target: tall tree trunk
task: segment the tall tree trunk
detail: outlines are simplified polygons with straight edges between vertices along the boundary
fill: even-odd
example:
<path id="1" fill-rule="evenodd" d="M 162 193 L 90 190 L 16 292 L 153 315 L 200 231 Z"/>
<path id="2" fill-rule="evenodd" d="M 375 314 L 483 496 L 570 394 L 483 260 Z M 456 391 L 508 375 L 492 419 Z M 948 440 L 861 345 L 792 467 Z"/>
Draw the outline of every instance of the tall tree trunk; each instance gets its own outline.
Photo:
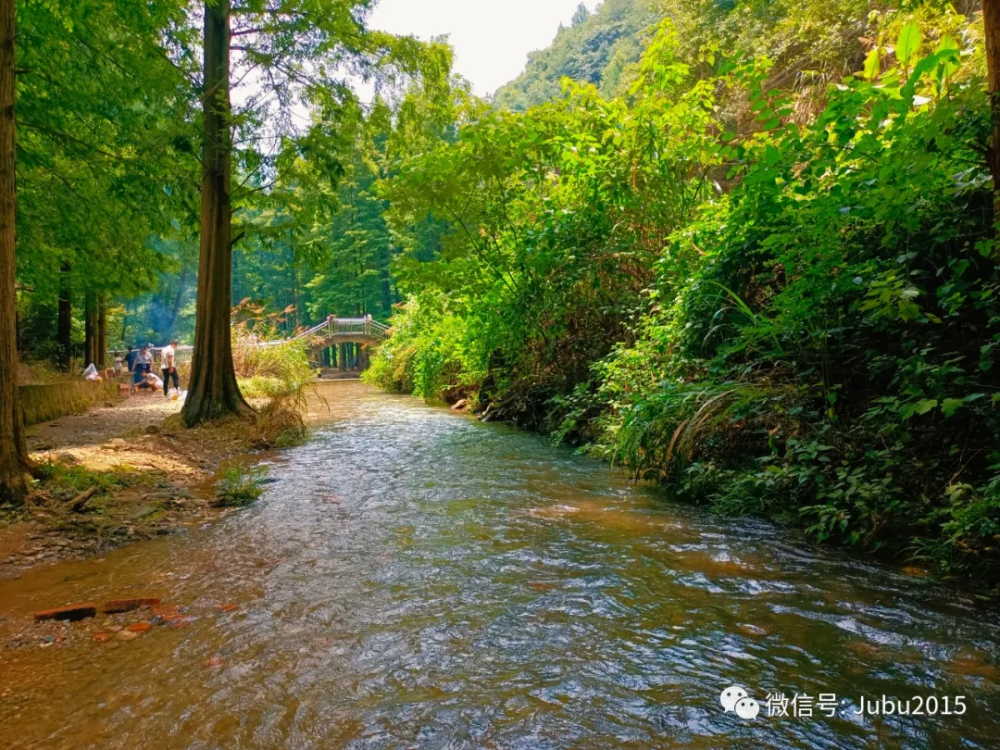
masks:
<path id="1" fill-rule="evenodd" d="M 299 267 L 298 256 L 296 252 L 293 256 L 292 269 L 292 304 L 294 308 L 287 326 L 289 332 L 293 332 L 297 330 L 301 324 L 300 305 L 300 290 Z"/>
<path id="2" fill-rule="evenodd" d="M 184 267 L 178 282 L 178 289 L 171 312 L 171 316 L 164 332 L 169 339 L 173 335 L 186 288 L 188 275 L 188 268 Z"/>
<path id="3" fill-rule="evenodd" d="M 85 368 L 91 364 L 97 365 L 98 313 L 97 299 L 94 292 L 89 290 L 85 291 L 84 321 L 85 337 L 84 350 Z"/>
<path id="4" fill-rule="evenodd" d="M 22 504 L 27 492 L 25 472 L 30 468 L 18 387 L 18 357 L 16 341 L 16 291 L 16 193 L 15 170 L 15 47 L 15 0 L 0 0 L 0 503 Z"/>
<path id="5" fill-rule="evenodd" d="M 122 342 L 126 342 L 129 316 L 129 306 L 126 301 L 124 308 L 120 338 Z"/>
<path id="6" fill-rule="evenodd" d="M 385 246 L 382 248 L 380 261 L 381 291 L 381 312 L 386 318 L 390 316 L 392 311 L 392 276 L 391 272 L 392 258 L 392 250 L 390 242 L 386 242 Z"/>
<path id="7" fill-rule="evenodd" d="M 988 154 L 988 162 L 994 185 L 994 222 L 1000 222 L 1000 0 L 983 0 L 982 5 L 985 30 L 985 41 L 988 71 L 988 87 L 990 98 L 993 129 L 993 135 Z"/>
<path id="8" fill-rule="evenodd" d="M 61 369 L 67 372 L 71 369 L 72 347 L 72 286 L 71 267 L 69 263 L 64 262 L 61 267 L 60 274 L 57 325 L 57 341 L 59 349 L 59 359 L 58 364 Z"/>
<path id="9" fill-rule="evenodd" d="M 204 127 L 200 257 L 194 350 L 189 391 L 183 410 L 183 419 L 188 426 L 229 414 L 247 414 L 252 411 L 240 393 L 233 365 L 231 331 L 232 259 L 231 222 L 231 148 L 229 60 L 230 50 L 230 0 L 205 2 L 203 119 Z"/>
<path id="10" fill-rule="evenodd" d="M 95 360 L 98 368 L 102 370 L 107 368 L 107 353 L 108 349 L 107 342 L 107 296 L 103 292 L 99 297 L 98 303 L 96 356 Z"/>

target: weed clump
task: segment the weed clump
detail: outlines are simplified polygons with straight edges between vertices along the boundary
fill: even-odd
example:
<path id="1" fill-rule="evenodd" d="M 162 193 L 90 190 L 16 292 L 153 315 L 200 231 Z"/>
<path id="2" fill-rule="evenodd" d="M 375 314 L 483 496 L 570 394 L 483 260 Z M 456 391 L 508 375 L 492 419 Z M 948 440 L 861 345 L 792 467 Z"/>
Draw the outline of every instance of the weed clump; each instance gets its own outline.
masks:
<path id="1" fill-rule="evenodd" d="M 250 505 L 261 497 L 268 479 L 268 471 L 262 467 L 252 467 L 248 469 L 234 464 L 225 470 L 216 485 L 216 498 L 213 503 L 213 507 L 244 507 Z"/>

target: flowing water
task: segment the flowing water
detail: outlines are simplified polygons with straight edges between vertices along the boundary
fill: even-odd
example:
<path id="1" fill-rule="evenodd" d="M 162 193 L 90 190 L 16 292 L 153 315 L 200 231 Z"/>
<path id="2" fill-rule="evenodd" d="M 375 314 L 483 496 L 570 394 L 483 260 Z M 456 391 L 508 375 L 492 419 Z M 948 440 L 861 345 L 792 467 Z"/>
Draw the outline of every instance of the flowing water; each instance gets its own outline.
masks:
<path id="1" fill-rule="evenodd" d="M 19 748 L 937 748 L 1000 747 L 1000 625 L 994 614 L 971 605 L 968 595 L 830 550 L 816 550 L 791 533 L 756 521 L 724 519 L 665 500 L 651 487 L 629 485 L 602 465 L 503 426 L 487 425 L 410 399 L 379 394 L 357 383 L 326 386 L 330 409 L 307 444 L 273 459 L 273 483 L 260 503 L 211 527 L 119 550 L 99 560 L 45 567 L 0 586 L 0 618 L 73 601 L 144 595 L 185 606 L 196 619 L 187 628 L 156 627 L 135 641 L 0 651 L 0 746 Z M 860 700 L 936 696 L 937 715 L 859 717 Z M 722 709 L 719 694 L 730 685 L 744 686 L 763 708 L 755 720 Z M 781 695 L 813 697 L 812 718 L 803 697 L 781 717 Z M 959 716 L 955 696 L 965 696 L 966 711 Z M 941 716 L 946 696 L 953 715 Z"/>

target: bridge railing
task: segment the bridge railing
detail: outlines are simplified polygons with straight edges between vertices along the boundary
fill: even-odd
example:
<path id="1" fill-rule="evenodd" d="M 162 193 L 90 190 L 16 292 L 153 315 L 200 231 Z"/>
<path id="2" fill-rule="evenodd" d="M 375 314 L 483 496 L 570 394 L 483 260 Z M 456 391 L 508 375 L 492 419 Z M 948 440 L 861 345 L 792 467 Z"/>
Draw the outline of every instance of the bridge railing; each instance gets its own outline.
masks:
<path id="1" fill-rule="evenodd" d="M 329 318 L 325 321 L 293 337 L 290 341 L 296 341 L 315 337 L 360 336 L 380 341 L 385 340 L 388 336 L 389 327 L 369 318 Z"/>

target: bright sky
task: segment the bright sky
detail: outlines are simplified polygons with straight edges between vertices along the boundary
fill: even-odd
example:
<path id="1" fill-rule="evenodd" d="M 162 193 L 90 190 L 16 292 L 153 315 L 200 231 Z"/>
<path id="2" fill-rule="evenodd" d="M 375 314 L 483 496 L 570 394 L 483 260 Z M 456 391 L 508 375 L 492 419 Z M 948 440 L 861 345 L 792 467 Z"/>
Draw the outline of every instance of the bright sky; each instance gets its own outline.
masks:
<path id="1" fill-rule="evenodd" d="M 446 34 L 456 53 L 455 70 L 472 83 L 476 94 L 483 96 L 494 93 L 500 86 L 517 76 L 526 65 L 528 53 L 548 46 L 554 38 L 560 23 L 568 25 L 581 0 L 381 0 L 369 20 L 369 27 L 401 35 L 413 35 L 425 40 Z M 585 0 L 587 7 L 593 11 L 599 0 Z"/>

